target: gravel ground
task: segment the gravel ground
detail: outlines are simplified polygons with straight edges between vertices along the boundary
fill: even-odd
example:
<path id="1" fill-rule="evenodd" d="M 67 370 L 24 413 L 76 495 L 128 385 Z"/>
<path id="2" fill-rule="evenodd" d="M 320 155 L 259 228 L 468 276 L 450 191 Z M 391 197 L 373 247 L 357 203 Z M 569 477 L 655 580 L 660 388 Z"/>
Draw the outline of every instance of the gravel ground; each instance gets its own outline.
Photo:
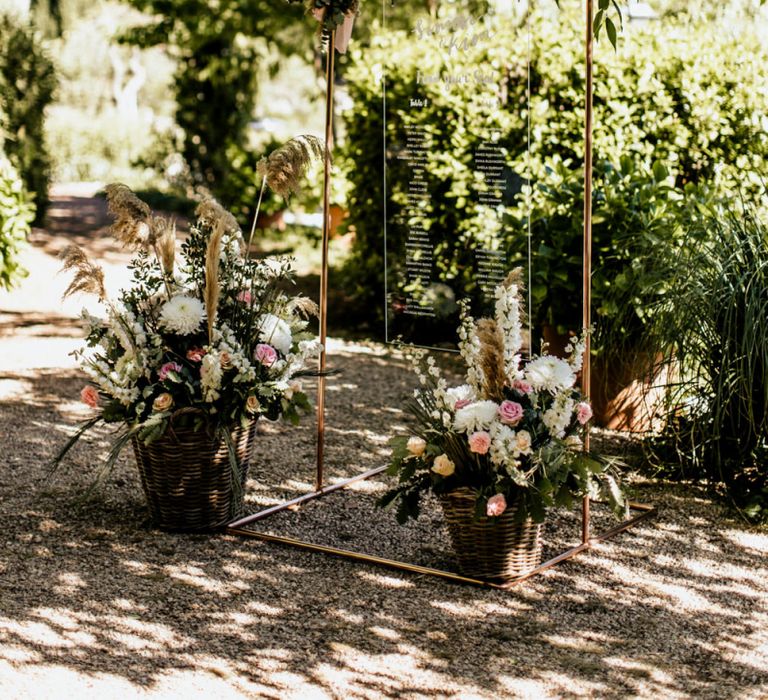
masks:
<path id="1" fill-rule="evenodd" d="M 630 478 L 635 499 L 659 506 L 659 516 L 506 593 L 463 586 L 230 535 L 179 535 L 160 532 L 149 523 L 132 456 L 127 454 L 105 487 L 86 503 L 77 501 L 106 450 L 108 434 L 102 430 L 81 442 L 53 482 L 44 480 L 46 464 L 86 412 L 76 401 L 83 379 L 66 353 L 78 345 L 78 331 L 70 320 L 77 310 L 57 302 L 65 279 L 55 277 L 54 253 L 62 247 L 77 220 L 76 239 L 107 257 L 109 283 L 120 286 L 124 257 L 99 237 L 104 213 L 95 201 L 57 194 L 48 231 L 36 231 L 26 257 L 34 273 L 17 292 L 0 296 L 0 433 L 5 447 L 0 475 L 0 698 L 264 697 L 269 698 L 552 698 L 768 698 L 768 608 L 766 604 L 768 533 L 736 523 L 698 487 Z M 331 363 L 342 372 L 329 382 L 326 463 L 330 483 L 384 463 L 387 437 L 403 423 L 397 407 L 412 385 L 405 361 L 378 344 L 331 343 Z M 452 563 L 438 509 L 428 502 L 419 523 L 400 529 L 389 512 L 376 511 L 373 503 L 389 482 L 378 477 L 295 511 L 269 519 L 262 527 L 278 533 L 450 569 Z M 298 428 L 263 422 L 248 485 L 249 511 L 310 490 L 314 476 L 314 420 L 308 419 Z M 546 524 L 547 551 L 560 551 L 578 538 L 578 518 L 565 512 Z M 597 509 L 597 525 L 604 528 L 611 520 Z"/>

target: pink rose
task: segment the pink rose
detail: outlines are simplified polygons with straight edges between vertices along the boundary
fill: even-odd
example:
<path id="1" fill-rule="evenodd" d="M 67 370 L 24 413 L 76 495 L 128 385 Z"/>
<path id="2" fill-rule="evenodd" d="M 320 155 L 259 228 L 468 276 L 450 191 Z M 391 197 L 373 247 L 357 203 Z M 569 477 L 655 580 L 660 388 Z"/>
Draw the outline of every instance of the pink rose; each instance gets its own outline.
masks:
<path id="1" fill-rule="evenodd" d="M 498 409 L 498 412 L 501 422 L 510 426 L 514 426 L 522 420 L 524 412 L 522 405 L 516 402 L 506 400 L 501 403 Z"/>
<path id="2" fill-rule="evenodd" d="M 87 385 L 81 391 L 80 396 L 83 403 L 90 407 L 94 409 L 98 407 L 99 399 L 99 395 L 97 391 L 94 387 Z"/>
<path id="3" fill-rule="evenodd" d="M 169 362 L 162 365 L 158 371 L 158 376 L 160 381 L 164 381 L 168 375 L 171 371 L 176 372 L 181 371 L 182 367 L 178 364 L 174 362 Z"/>
<path id="4" fill-rule="evenodd" d="M 478 454 L 485 454 L 489 451 L 491 443 L 491 438 L 488 432 L 482 431 L 477 431 L 470 435 L 468 440 L 471 451 Z"/>
<path id="5" fill-rule="evenodd" d="M 206 351 L 202 348 L 196 347 L 188 350 L 186 354 L 187 359 L 192 362 L 201 362 L 206 353 Z"/>
<path id="6" fill-rule="evenodd" d="M 512 388 L 524 394 L 529 394 L 533 392 L 532 386 L 527 382 L 523 380 L 518 379 L 513 382 Z"/>
<path id="7" fill-rule="evenodd" d="M 487 517 L 496 517 L 501 515 L 507 508 L 507 503 L 504 494 L 497 494 L 488 499 L 487 504 Z"/>
<path id="8" fill-rule="evenodd" d="M 250 305 L 252 301 L 252 296 L 250 290 L 244 290 L 239 292 L 237 296 L 237 300 L 248 305 Z"/>
<path id="9" fill-rule="evenodd" d="M 576 415 L 578 422 L 582 425 L 586 424 L 593 416 L 593 412 L 589 403 L 585 402 L 580 402 L 576 407 Z"/>
<path id="10" fill-rule="evenodd" d="M 454 408 L 457 411 L 469 405 L 472 401 L 468 399 L 461 399 L 456 401 Z"/>
<path id="11" fill-rule="evenodd" d="M 257 344 L 255 352 L 255 357 L 260 363 L 266 367 L 272 366 L 276 361 L 278 356 L 276 350 L 271 345 L 265 344 Z"/>

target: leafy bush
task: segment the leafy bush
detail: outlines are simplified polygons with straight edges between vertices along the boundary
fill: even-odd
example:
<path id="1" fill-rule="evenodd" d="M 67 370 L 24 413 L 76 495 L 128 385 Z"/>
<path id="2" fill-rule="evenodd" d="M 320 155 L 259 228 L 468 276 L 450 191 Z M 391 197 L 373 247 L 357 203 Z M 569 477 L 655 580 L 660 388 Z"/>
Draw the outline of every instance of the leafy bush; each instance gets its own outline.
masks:
<path id="1" fill-rule="evenodd" d="M 764 97 L 768 88 L 768 60 L 757 31 L 743 30 L 737 41 L 714 27 L 679 25 L 666 26 L 664 34 L 634 27 L 615 53 L 607 43 L 599 45 L 596 57 L 595 132 L 595 162 L 621 163 L 624 155 L 648 167 L 656 161 L 663 162 L 677 186 L 699 182 L 723 190 L 742 180 L 742 172 L 763 167 L 768 153 L 768 105 Z M 390 120 L 427 127 L 433 156 L 426 170 L 432 199 L 424 223 L 435 251 L 437 277 L 450 285 L 458 278 L 463 289 L 473 289 L 471 257 L 491 231 L 471 196 L 472 156 L 482 139 L 472 100 L 475 86 L 470 83 L 454 85 L 445 93 L 440 85 L 418 87 L 429 102 L 425 108 L 411 111 L 404 97 L 414 95 L 416 68 L 424 73 L 442 69 L 435 51 L 408 38 L 404 31 L 377 37 L 372 47 L 354 53 L 347 77 L 355 107 L 345 115 L 348 138 L 345 149 L 348 176 L 353 186 L 350 221 L 356 231 L 356 248 L 345 269 L 346 284 L 365 307 L 379 309 L 384 272 L 382 233 L 384 216 L 381 172 L 384 130 L 377 66 L 386 66 Z M 564 10 L 559 25 L 536 16 L 532 21 L 531 74 L 531 172 L 535 183 L 547 178 L 547 163 L 580 163 L 583 152 L 584 79 L 581 34 Z M 526 29 L 507 25 L 496 34 L 492 45 L 478 52 L 477 65 L 492 66 L 504 76 L 502 104 L 492 123 L 507 151 L 508 215 L 523 226 L 526 214 L 516 194 L 526 170 Z M 581 254 L 565 269 L 562 287 L 567 299 L 581 297 Z M 386 212 L 395 212 L 405 193 L 398 189 L 398 164 L 392 160 Z M 406 234 L 389 227 L 387 248 L 404 251 Z M 517 225 L 505 230 L 509 251 L 523 233 Z M 595 277 L 598 296 L 615 281 Z M 582 235 L 563 219 L 568 229 L 552 236 Z M 393 143 L 392 121 L 387 122 L 388 149 Z M 406 256 L 389 254 L 389 262 L 396 264 Z M 595 215 L 599 223 L 603 202 L 598 200 Z M 580 311 L 569 326 L 579 326 Z"/>
<path id="2" fill-rule="evenodd" d="M 44 121 L 45 109 L 52 99 L 56 83 L 53 66 L 31 28 L 22 24 L 10 15 L 0 14 L 0 132 L 4 132 L 5 140 L 4 151 L 21 176 L 27 190 L 35 196 L 38 218 L 42 218 L 48 199 L 50 160 L 44 137 Z"/>
<path id="3" fill-rule="evenodd" d="M 125 34 L 124 41 L 143 47 L 170 45 L 178 61 L 173 83 L 176 101 L 176 122 L 183 132 L 182 154 L 188 166 L 195 186 L 209 190 L 227 207 L 239 205 L 242 200 L 237 188 L 243 182 L 233 161 L 251 160 L 246 128 L 253 115 L 257 90 L 257 65 L 267 57 L 270 45 L 306 52 L 310 47 L 311 24 L 305 32 L 289 31 L 290 22 L 307 23 L 301 7 L 288 5 L 284 0 L 265 0 L 257 5 L 249 0 L 221 0 L 215 13 L 198 0 L 184 0 L 172 3 L 162 0 L 129 0 L 130 4 L 155 16 L 156 22 L 135 28 Z"/>
<path id="4" fill-rule="evenodd" d="M 30 224 L 34 218 L 35 208 L 26 193 L 17 172 L 4 155 L 0 151 L 0 287 L 10 289 L 14 283 L 27 274 L 20 266 L 17 258 L 30 230 Z"/>
<path id="5" fill-rule="evenodd" d="M 694 198 L 687 209 L 688 240 L 675 261 L 675 272 L 670 281 L 670 293 L 656 315 L 656 331 L 660 349 L 665 351 L 680 378 L 670 389 L 671 414 L 666 434 L 653 445 L 657 458 L 676 461 L 687 476 L 706 477 L 713 484 L 724 484 L 733 500 L 750 518 L 768 520 L 768 321 L 768 221 L 764 212 L 732 203 L 707 205 Z"/>
<path id="6" fill-rule="evenodd" d="M 650 328 L 649 317 L 658 300 L 667 290 L 668 261 L 680 243 L 682 234 L 678 221 L 678 210 L 684 195 L 682 190 L 672 185 L 668 170 L 658 161 L 651 169 L 625 155 L 618 166 L 605 162 L 596 164 L 593 183 L 593 276 L 592 293 L 596 331 L 592 345 L 594 351 L 620 355 L 647 345 Z M 560 335 L 576 330 L 580 322 L 582 310 L 581 294 L 574 294 L 574 279 L 580 289 L 583 245 L 583 171 L 555 161 L 548 170 L 545 180 L 535 188 L 531 212 L 532 262 L 532 296 L 535 327 L 551 326 Z M 527 240 L 514 242 L 513 257 L 523 259 L 527 254 Z"/>

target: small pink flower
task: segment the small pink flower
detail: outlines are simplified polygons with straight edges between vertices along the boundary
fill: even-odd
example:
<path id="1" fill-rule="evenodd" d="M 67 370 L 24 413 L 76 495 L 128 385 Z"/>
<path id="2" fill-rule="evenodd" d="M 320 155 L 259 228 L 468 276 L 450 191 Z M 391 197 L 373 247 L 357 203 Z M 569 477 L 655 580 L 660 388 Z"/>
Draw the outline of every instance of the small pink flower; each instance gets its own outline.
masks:
<path id="1" fill-rule="evenodd" d="M 92 408 L 97 408 L 99 403 L 99 395 L 97 391 L 94 387 L 87 385 L 81 391 L 80 396 L 83 403 Z"/>
<path id="2" fill-rule="evenodd" d="M 255 352 L 255 357 L 260 363 L 266 367 L 272 366 L 276 361 L 278 356 L 276 350 L 271 345 L 265 344 L 257 344 Z"/>
<path id="3" fill-rule="evenodd" d="M 250 290 L 244 290 L 239 292 L 237 296 L 237 300 L 247 305 L 250 305 L 252 301 L 252 296 Z"/>
<path id="4" fill-rule="evenodd" d="M 471 451 L 478 454 L 485 454 L 489 451 L 491 443 L 491 436 L 485 431 L 477 431 L 470 435 L 468 439 L 470 448 Z"/>
<path id="5" fill-rule="evenodd" d="M 164 381 L 167 377 L 170 372 L 177 372 L 181 371 L 182 367 L 178 364 L 174 362 L 169 362 L 162 365 L 158 371 L 158 376 L 160 381 Z"/>
<path id="6" fill-rule="evenodd" d="M 516 402 L 506 400 L 501 403 L 498 409 L 498 412 L 501 422 L 507 425 L 514 426 L 518 424 L 522 420 L 524 413 L 522 405 Z"/>
<path id="7" fill-rule="evenodd" d="M 591 407 L 589 403 L 585 402 L 580 402 L 576 407 L 576 414 L 578 422 L 582 425 L 586 424 L 593 416 L 593 412 Z"/>
<path id="8" fill-rule="evenodd" d="M 487 504 L 487 517 L 496 517 L 501 515 L 507 508 L 507 503 L 504 494 L 497 494 L 488 499 Z"/>
<path id="9" fill-rule="evenodd" d="M 454 408 L 457 411 L 469 405 L 472 401 L 468 399 L 461 399 L 456 401 Z"/>
<path id="10" fill-rule="evenodd" d="M 533 392 L 533 387 L 527 382 L 523 380 L 518 379 L 513 382 L 512 388 L 524 394 L 529 394 Z"/>
<path id="11" fill-rule="evenodd" d="M 202 348 L 196 347 L 188 350 L 186 354 L 187 359 L 192 362 L 201 362 L 206 353 L 206 351 Z"/>

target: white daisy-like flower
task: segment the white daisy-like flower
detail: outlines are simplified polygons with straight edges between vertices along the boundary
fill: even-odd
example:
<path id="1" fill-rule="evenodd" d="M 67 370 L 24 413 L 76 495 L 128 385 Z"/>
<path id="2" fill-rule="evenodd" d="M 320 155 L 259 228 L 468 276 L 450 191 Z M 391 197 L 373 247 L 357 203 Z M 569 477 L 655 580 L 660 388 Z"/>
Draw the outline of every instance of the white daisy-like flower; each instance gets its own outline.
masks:
<path id="1" fill-rule="evenodd" d="M 180 335 L 188 335 L 198 330 L 205 316 L 205 307 L 200 300 L 184 295 L 178 295 L 166 302 L 161 309 L 159 321 L 161 326 L 167 330 Z"/>
<path id="2" fill-rule="evenodd" d="M 262 341 L 271 345 L 280 352 L 285 355 L 290 352 L 292 345 L 292 336 L 290 327 L 285 321 L 272 314 L 266 314 L 261 316 L 258 322 L 259 337 Z"/>
<path id="3" fill-rule="evenodd" d="M 454 429 L 460 432 L 470 433 L 482 430 L 487 430 L 497 417 L 498 406 L 495 402 L 486 400 L 473 403 L 459 409 L 454 418 Z"/>
<path id="4" fill-rule="evenodd" d="M 576 375 L 568 362 L 556 357 L 546 355 L 533 360 L 526 366 L 525 378 L 535 391 L 545 390 L 553 394 L 574 386 L 576 379 Z"/>

